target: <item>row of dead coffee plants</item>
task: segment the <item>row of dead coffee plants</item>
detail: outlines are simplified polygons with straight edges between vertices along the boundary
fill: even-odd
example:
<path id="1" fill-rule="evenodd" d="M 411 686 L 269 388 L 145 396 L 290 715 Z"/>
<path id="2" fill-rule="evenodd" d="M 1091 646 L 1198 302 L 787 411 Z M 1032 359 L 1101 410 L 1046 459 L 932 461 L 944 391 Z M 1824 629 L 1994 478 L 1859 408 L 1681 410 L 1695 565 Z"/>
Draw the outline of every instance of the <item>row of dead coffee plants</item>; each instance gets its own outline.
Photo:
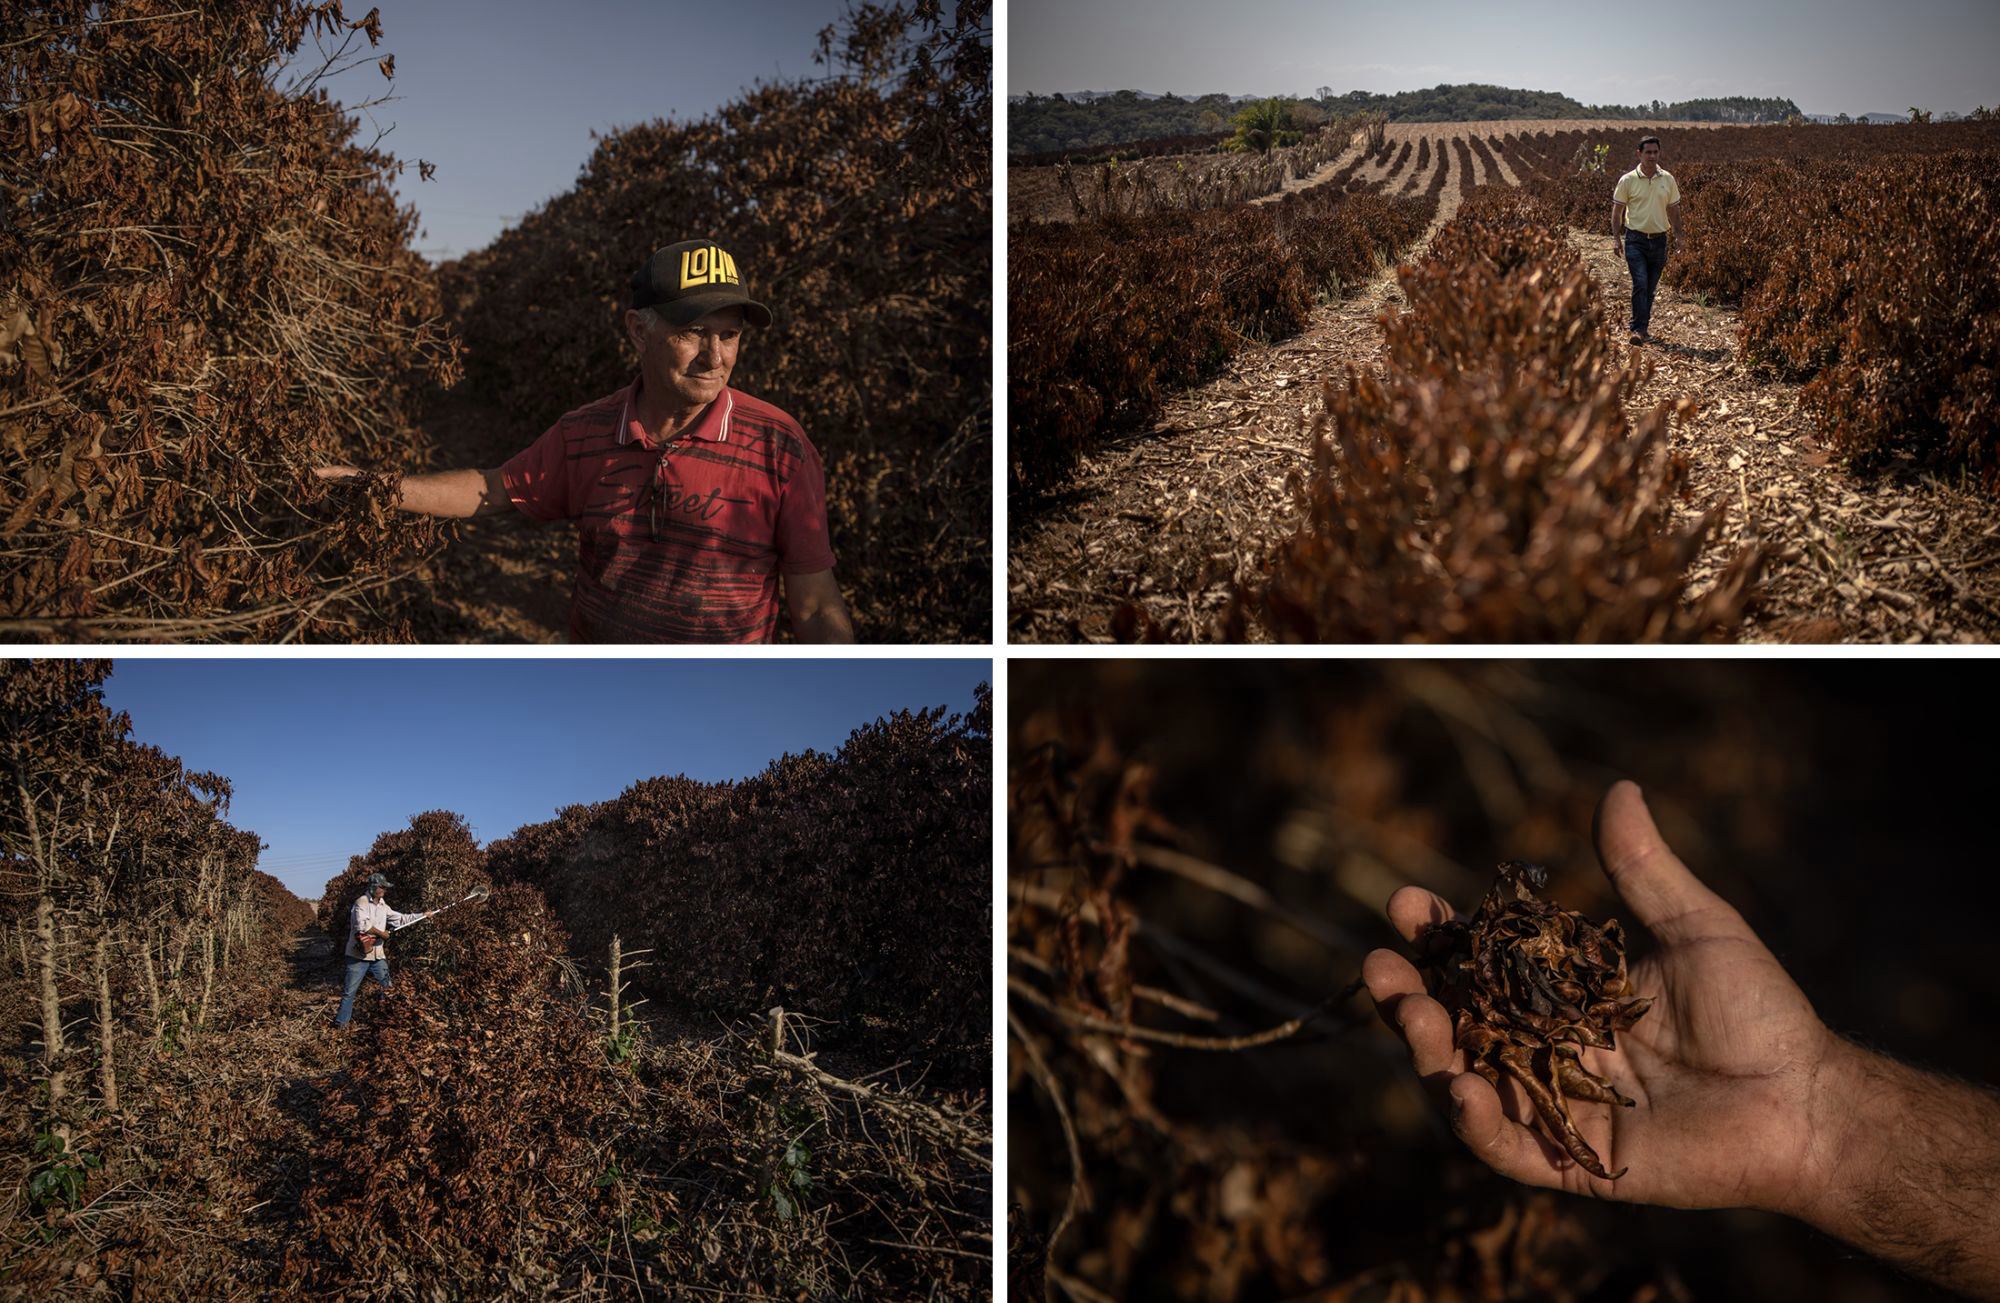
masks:
<path id="1" fill-rule="evenodd" d="M 377 11 L 350 20 L 339 0 L 247 0 L 179 9 L 138 0 L 35 0 L 0 12 L 0 504 L 0 630 L 18 640 L 387 641 L 454 636 L 425 598 L 427 573 L 450 560 L 447 527 L 391 509 L 398 474 L 438 468 L 422 421 L 428 399 L 459 381 L 468 345 L 474 389 L 522 422 L 511 452 L 563 412 L 629 381 L 618 302 L 631 268 L 656 246 L 693 234 L 725 240 L 779 321 L 746 355 L 740 382 L 797 415 L 826 457 L 833 539 L 862 637 L 898 641 L 964 640 L 985 630 L 990 582 L 990 24 L 988 3 L 854 11 L 823 34 L 824 78 L 767 85 L 700 121 L 643 125 L 605 137 L 574 191 L 440 277 L 410 247 L 418 219 L 390 190 L 404 164 L 358 135 L 358 109 L 331 100 L 321 82 L 383 39 Z M 315 479 L 314 467 L 348 462 L 383 472 L 335 486 Z"/>
<path id="2" fill-rule="evenodd" d="M 424 456 L 415 413 L 425 387 L 457 379 L 456 349 L 441 321 L 435 280 L 409 244 L 416 217 L 396 206 L 388 184 L 399 163 L 357 138 L 355 118 L 308 87 L 324 64 L 297 57 L 303 41 L 381 36 L 375 15 L 350 23 L 337 3 L 241 0 L 196 10 L 129 1 L 104 5 L 63 1 L 6 5 L 0 26 L 0 378 L 0 627 L 11 640 L 271 640 L 409 636 L 413 574 L 438 537 L 434 525 L 390 511 L 386 480 L 334 494 L 313 480 L 313 466 L 348 461 L 413 470 Z"/>
<path id="3" fill-rule="evenodd" d="M 1800 402 L 1826 440 L 1860 472 L 1911 467 L 1967 480 L 2000 492 L 2000 240 L 1999 125 L 1963 122 L 1881 128 L 1763 128 L 1689 135 L 1675 142 L 1694 159 L 1673 169 L 1682 189 L 1684 246 L 1668 264 L 1667 285 L 1741 310 L 1740 343 L 1743 358 L 1764 374 L 1803 385 Z M 1593 228 L 1602 220 L 1607 177 L 1571 174 L 1534 181 L 1556 220 Z"/>
<path id="4" fill-rule="evenodd" d="M 1233 206 L 1282 191 L 1288 183 L 1305 180 L 1349 149 L 1358 134 L 1363 139 L 1354 161 L 1388 158 L 1385 115 L 1369 114 L 1338 118 L 1318 128 L 1296 144 L 1257 152 L 1250 151 L 1168 155 L 1159 142 L 1137 142 L 1138 157 L 1129 163 L 1114 159 L 1091 164 L 1061 160 L 1054 165 L 1054 180 L 1068 201 L 1073 221 L 1096 222 L 1168 212 L 1188 212 Z"/>
<path id="5" fill-rule="evenodd" d="M 1305 326 L 1314 306 L 1358 285 L 1422 233 L 1436 209 L 1438 184 L 1420 198 L 1348 195 L 1331 185 L 1295 192 L 1274 203 L 1076 223 L 1028 224 L 1009 234 L 1009 488 L 1021 502 L 1056 489 L 1096 442 L 1152 421 L 1169 393 L 1214 375 L 1239 347 L 1294 334 Z"/>
<path id="6" fill-rule="evenodd" d="M 794 414 L 825 459 L 831 539 L 860 637 L 871 642 L 983 641 L 990 614 L 992 176 L 990 3 L 972 0 L 944 20 L 935 8 L 869 10 L 821 37 L 828 78 L 768 84 L 706 119 L 646 123 L 603 135 L 577 182 L 483 249 L 440 270 L 453 319 L 467 346 L 467 375 L 532 432 L 629 381 L 631 362 L 619 320 L 629 271 L 669 237 L 712 235 L 729 248 L 776 320 L 745 347 L 733 382 Z"/>
<path id="7" fill-rule="evenodd" d="M 100 692 L 111 665 L 104 661 L 23 660 L 0 665 L 0 741 L 7 772 L 0 822 L 0 1000 L 11 1036 L 0 1050 L 4 1177 L 0 1177 L 0 1283 L 36 1295 L 19 1254 L 61 1241 L 79 1212 L 176 1149 L 174 1099 L 161 1088 L 194 1045 L 240 1018 L 243 977 L 281 967 L 283 939 L 310 921 L 309 911 L 273 878 L 255 869 L 261 845 L 256 835 L 227 823 L 232 783 L 131 738 L 130 719 L 107 709 Z M 133 1131 L 165 1139 L 155 1147 Z"/>
<path id="8" fill-rule="evenodd" d="M 1667 445 L 1670 422 L 1692 415 L 1690 404 L 1662 405 L 1632 421 L 1625 408 L 1645 371 L 1613 337 L 1584 263 L 1532 198 L 1511 190 L 1476 189 L 1420 261 L 1397 272 L 1408 307 L 1385 316 L 1384 368 L 1328 381 L 1313 429 L 1313 467 L 1296 486 L 1303 519 L 1238 592 L 1220 631 L 1230 640 L 1259 635 L 1286 641 L 1638 642 L 1726 636 L 1739 622 L 1762 558 L 1754 546 L 1732 559 L 1723 578 L 1694 603 L 1684 603 L 1686 569 L 1725 508 L 1719 503 L 1682 528 L 1671 525 L 1672 510 L 1687 481 L 1687 466 Z M 1136 610 L 1120 627 L 1147 637 L 1150 622 Z"/>

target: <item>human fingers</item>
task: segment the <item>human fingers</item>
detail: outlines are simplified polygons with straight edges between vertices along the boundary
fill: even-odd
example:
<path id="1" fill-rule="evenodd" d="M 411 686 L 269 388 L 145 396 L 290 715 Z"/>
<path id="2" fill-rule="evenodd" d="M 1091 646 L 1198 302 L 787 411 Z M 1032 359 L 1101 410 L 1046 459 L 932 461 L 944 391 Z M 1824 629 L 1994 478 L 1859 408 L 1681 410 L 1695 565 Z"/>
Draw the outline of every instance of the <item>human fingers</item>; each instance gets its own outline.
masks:
<path id="1" fill-rule="evenodd" d="M 339 480 L 358 476 L 363 473 L 356 468 L 345 466 L 322 466 L 314 469 L 315 476 L 322 480 Z"/>
<path id="2" fill-rule="evenodd" d="M 1690 914 L 1717 908 L 1735 914 L 1725 901 L 1701 883 L 1667 845 L 1657 829 L 1638 784 L 1623 779 L 1611 786 L 1597 809 L 1593 835 L 1602 869 L 1637 921 L 1657 933 L 1661 927 Z"/>
<path id="3" fill-rule="evenodd" d="M 1392 925 L 1406 941 L 1414 942 L 1420 934 L 1431 926 L 1459 917 L 1448 902 L 1430 891 L 1414 886 L 1404 886 L 1392 894 L 1387 906 L 1387 913 Z"/>
<path id="4" fill-rule="evenodd" d="M 1523 1184 L 1558 1189 L 1562 1184 L 1560 1172 L 1552 1163 L 1542 1140 L 1528 1127 L 1508 1117 L 1494 1086 L 1475 1074 L 1468 1072 L 1455 1075 L 1447 1088 L 1452 1129 L 1473 1154 L 1498 1173 Z"/>
<path id="5" fill-rule="evenodd" d="M 1441 1004 L 1424 993 L 1422 978 L 1408 961 L 1391 950 L 1375 950 L 1365 958 L 1362 975 L 1384 1023 L 1407 1043 L 1416 1073 L 1431 1086 L 1440 1106 L 1444 1103 L 1442 1088 L 1454 1063 L 1454 1044 L 1450 1017 Z"/>

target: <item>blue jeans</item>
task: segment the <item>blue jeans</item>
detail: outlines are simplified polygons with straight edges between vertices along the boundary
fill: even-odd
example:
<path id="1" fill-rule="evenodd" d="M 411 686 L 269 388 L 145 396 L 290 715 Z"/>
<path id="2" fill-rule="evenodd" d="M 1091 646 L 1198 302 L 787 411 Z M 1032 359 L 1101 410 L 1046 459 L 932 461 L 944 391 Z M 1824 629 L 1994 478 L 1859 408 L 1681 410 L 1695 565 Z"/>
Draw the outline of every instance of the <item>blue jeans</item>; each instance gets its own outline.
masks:
<path id="1" fill-rule="evenodd" d="M 383 989 L 393 989 L 387 959 L 370 960 L 349 958 L 345 962 L 345 972 L 343 998 L 334 1024 L 336 1028 L 344 1028 L 350 1022 L 356 997 L 364 978 L 372 975 Z"/>
<path id="2" fill-rule="evenodd" d="M 1631 331 L 1647 335 L 1656 288 L 1667 260 L 1667 233 L 1649 234 L 1628 230 L 1624 234 L 1625 255 L 1632 278 L 1632 306 Z"/>

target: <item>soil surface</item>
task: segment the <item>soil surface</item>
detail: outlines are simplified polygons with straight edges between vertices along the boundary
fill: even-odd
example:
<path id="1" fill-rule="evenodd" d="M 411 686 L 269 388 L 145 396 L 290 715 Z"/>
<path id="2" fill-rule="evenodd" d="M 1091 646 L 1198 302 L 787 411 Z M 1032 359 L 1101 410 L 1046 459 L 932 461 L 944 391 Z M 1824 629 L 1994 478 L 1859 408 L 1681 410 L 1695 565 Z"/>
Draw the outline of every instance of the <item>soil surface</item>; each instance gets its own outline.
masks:
<path id="1" fill-rule="evenodd" d="M 1652 342 L 1639 350 L 1653 368 L 1629 407 L 1633 417 L 1684 396 L 1699 401 L 1699 416 L 1674 432 L 1673 445 L 1691 461 L 1693 493 L 1677 510 L 1692 518 L 1721 498 L 1732 508 L 1692 568 L 1689 599 L 1699 598 L 1748 539 L 1763 541 L 1771 554 L 1740 636 L 1750 642 L 1977 642 L 2000 638 L 2000 527 L 1990 502 L 1966 487 L 1915 472 L 1859 478 L 1830 457 L 1798 403 L 1798 387 L 1756 377 L 1738 359 L 1738 313 L 1702 304 L 1665 285 L 1656 294 Z M 1267 549 L 1296 528 L 1299 517 L 1287 480 L 1311 470 L 1311 421 L 1324 408 L 1319 387 L 1353 368 L 1380 373 L 1383 310 L 1402 301 L 1392 267 L 1385 266 L 1349 297 L 1317 307 L 1308 329 L 1283 341 L 1242 351 L 1218 378 L 1170 399 L 1155 427 L 1100 444 L 1085 456 L 1071 482 L 1030 517 L 1009 527 L 1009 639 L 1016 642 L 1109 642 L 1118 605 L 1138 602 L 1175 640 L 1210 641 L 1235 583 L 1253 576 Z M 1449 167 L 1434 225 L 1403 257 L 1413 262 L 1484 172 L 1476 153 L 1469 181 L 1459 151 L 1437 147 L 1454 137 L 1609 124 L 1565 123 L 1391 124 L 1390 143 L 1430 136 L 1432 165 Z M 1599 290 L 1606 329 L 1623 333 L 1629 315 L 1630 275 L 1607 234 L 1570 230 Z M 1421 193 L 1430 175 L 1415 176 L 1414 152 L 1400 174 L 1385 178 L 1387 191 Z"/>

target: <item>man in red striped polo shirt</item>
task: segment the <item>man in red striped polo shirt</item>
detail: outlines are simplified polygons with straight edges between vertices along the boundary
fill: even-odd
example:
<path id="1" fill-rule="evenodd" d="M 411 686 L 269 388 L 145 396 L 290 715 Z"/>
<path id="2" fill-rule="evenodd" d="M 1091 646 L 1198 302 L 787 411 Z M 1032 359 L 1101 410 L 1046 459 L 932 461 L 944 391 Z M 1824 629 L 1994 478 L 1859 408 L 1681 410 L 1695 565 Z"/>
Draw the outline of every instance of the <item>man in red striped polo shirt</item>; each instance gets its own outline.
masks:
<path id="1" fill-rule="evenodd" d="M 780 583 L 796 637 L 806 642 L 852 642 L 852 624 L 833 575 L 821 458 L 796 421 L 777 407 L 727 386 L 747 325 L 768 327 L 771 312 L 744 293 L 733 257 L 705 239 L 660 248 L 634 275 L 623 325 L 639 356 L 639 375 L 625 388 L 567 414 L 527 448 L 497 468 L 456 470 L 404 478 L 399 503 L 404 509 L 455 518 L 518 510 L 538 520 L 574 519 L 579 531 L 578 565 L 568 635 L 578 642 L 770 642 L 777 631 Z M 344 467 L 320 470 L 329 479 L 360 473 Z"/>

